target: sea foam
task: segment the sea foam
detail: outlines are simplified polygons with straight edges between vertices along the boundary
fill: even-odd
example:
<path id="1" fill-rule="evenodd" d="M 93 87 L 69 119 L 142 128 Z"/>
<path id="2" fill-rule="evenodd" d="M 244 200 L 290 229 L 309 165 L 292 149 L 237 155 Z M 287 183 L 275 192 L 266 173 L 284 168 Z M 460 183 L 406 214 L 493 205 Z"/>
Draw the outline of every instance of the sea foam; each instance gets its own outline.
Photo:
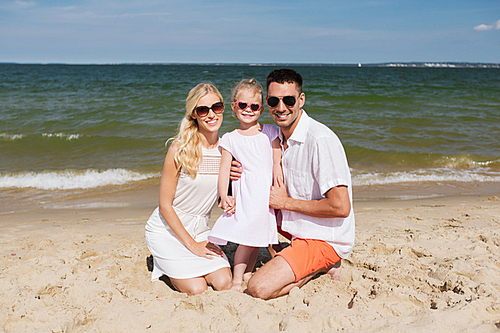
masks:
<path id="1" fill-rule="evenodd" d="M 13 141 L 20 140 L 26 138 L 34 138 L 38 137 L 47 138 L 56 138 L 65 140 L 69 141 L 78 139 L 82 137 L 83 136 L 79 134 L 57 133 L 49 133 L 27 134 L 16 134 L 0 133 L 0 139 L 4 140 L 5 141 Z"/>
<path id="2" fill-rule="evenodd" d="M 44 190 L 88 189 L 111 185 L 122 185 L 127 183 L 159 177 L 161 173 L 144 173 L 123 169 L 111 169 L 103 171 L 93 170 L 83 170 L 79 171 L 73 170 L 56 171 L 34 172 L 6 173 L 0 173 L 0 188 L 34 188 Z"/>
<path id="3" fill-rule="evenodd" d="M 460 170 L 449 168 L 441 168 L 437 169 L 431 169 L 407 171 L 387 173 L 371 172 L 357 172 L 356 170 L 352 170 L 353 186 L 369 185 L 377 185 L 401 183 L 430 182 L 500 182 L 500 173 L 482 169 L 472 170 Z"/>
<path id="4" fill-rule="evenodd" d="M 6 141 L 10 141 L 19 140 L 23 138 L 25 136 L 22 134 L 14 134 L 0 133 L 0 138 Z"/>

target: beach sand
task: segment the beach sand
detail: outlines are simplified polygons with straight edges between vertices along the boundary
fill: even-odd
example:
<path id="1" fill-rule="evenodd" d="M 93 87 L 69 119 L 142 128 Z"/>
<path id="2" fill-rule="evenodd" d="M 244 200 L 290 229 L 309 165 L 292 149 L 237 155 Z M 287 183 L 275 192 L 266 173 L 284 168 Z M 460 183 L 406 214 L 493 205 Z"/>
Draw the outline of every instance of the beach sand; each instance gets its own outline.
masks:
<path id="1" fill-rule="evenodd" d="M 351 256 L 342 262 L 342 281 L 333 281 L 327 276 L 322 276 L 278 299 L 265 301 L 233 291 L 216 292 L 210 289 L 200 295 L 189 297 L 173 290 L 163 281 L 151 282 L 148 267 L 149 254 L 144 237 L 144 224 L 157 203 L 157 190 L 142 190 L 68 200 L 48 205 L 35 205 L 29 209 L 0 214 L 0 326 L 3 332 L 204 332 L 216 331 L 366 332 L 500 332 L 500 202 L 498 193 L 438 196 L 400 200 L 367 197 L 355 201 L 356 227 L 356 242 Z M 268 260 L 264 249 L 259 260 Z M 215 209 L 211 222 L 221 211 Z M 235 247 L 228 246 L 225 251 L 232 252 Z"/>

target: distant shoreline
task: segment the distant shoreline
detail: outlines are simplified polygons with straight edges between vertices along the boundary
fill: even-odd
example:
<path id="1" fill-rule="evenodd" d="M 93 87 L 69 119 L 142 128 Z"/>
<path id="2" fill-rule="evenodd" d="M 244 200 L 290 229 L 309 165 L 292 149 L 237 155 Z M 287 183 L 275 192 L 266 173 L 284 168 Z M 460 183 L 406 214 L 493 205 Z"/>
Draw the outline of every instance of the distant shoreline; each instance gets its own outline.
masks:
<path id="1" fill-rule="evenodd" d="M 287 66 L 296 66 L 327 67 L 367 67 L 410 68 L 500 68 L 500 63 L 486 63 L 464 62 L 395 62 L 373 63 L 348 63 L 344 64 L 330 63 L 195 63 L 165 62 L 126 63 L 46 63 L 28 63 L 6 62 L 0 62 L 0 65 L 39 65 L 72 66 L 179 66 L 183 65 L 190 66 L 260 66 L 264 67 Z"/>

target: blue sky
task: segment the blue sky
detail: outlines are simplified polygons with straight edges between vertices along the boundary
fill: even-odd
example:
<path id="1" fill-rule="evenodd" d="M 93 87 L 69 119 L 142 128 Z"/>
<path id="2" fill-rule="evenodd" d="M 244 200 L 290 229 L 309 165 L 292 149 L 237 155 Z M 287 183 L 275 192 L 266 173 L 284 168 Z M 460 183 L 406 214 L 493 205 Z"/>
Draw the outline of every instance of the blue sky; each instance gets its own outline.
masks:
<path id="1" fill-rule="evenodd" d="M 195 0 L 136 1 L 124 0 L 17 0 L 0 0 L 0 62 L 41 63 L 168 63 L 173 62 L 196 63 L 336 63 L 423 62 L 463 61 L 500 63 L 500 0 L 367 1 L 363 0 L 337 1 L 255 0 L 251 1 Z"/>

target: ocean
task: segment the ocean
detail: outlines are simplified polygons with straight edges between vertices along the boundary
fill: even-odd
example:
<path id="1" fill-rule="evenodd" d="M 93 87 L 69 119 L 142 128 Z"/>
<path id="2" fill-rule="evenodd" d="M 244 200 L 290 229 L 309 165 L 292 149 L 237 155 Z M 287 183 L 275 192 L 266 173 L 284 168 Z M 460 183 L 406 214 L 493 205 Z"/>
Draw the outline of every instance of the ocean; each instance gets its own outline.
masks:
<path id="1" fill-rule="evenodd" d="M 228 105 L 231 87 L 241 79 L 254 77 L 263 84 L 269 71 L 283 66 L 263 65 L 55 65 L 0 64 L 0 193 L 4 206 L 19 201 L 42 203 L 90 193 L 158 186 L 165 152 L 165 141 L 175 134 L 178 124 L 185 112 L 185 99 L 189 90 L 199 82 L 210 81 L 218 87 Z M 306 100 L 304 108 L 310 116 L 327 125 L 338 135 L 344 145 L 353 176 L 353 187 L 410 184 L 416 185 L 456 183 L 469 184 L 488 183 L 496 186 L 500 181 L 500 68 L 435 68 L 323 66 L 289 65 L 303 75 Z M 220 135 L 237 127 L 239 122 L 231 116 L 230 107 L 226 105 L 225 116 Z M 266 108 L 261 118 L 263 123 L 273 123 Z"/>

